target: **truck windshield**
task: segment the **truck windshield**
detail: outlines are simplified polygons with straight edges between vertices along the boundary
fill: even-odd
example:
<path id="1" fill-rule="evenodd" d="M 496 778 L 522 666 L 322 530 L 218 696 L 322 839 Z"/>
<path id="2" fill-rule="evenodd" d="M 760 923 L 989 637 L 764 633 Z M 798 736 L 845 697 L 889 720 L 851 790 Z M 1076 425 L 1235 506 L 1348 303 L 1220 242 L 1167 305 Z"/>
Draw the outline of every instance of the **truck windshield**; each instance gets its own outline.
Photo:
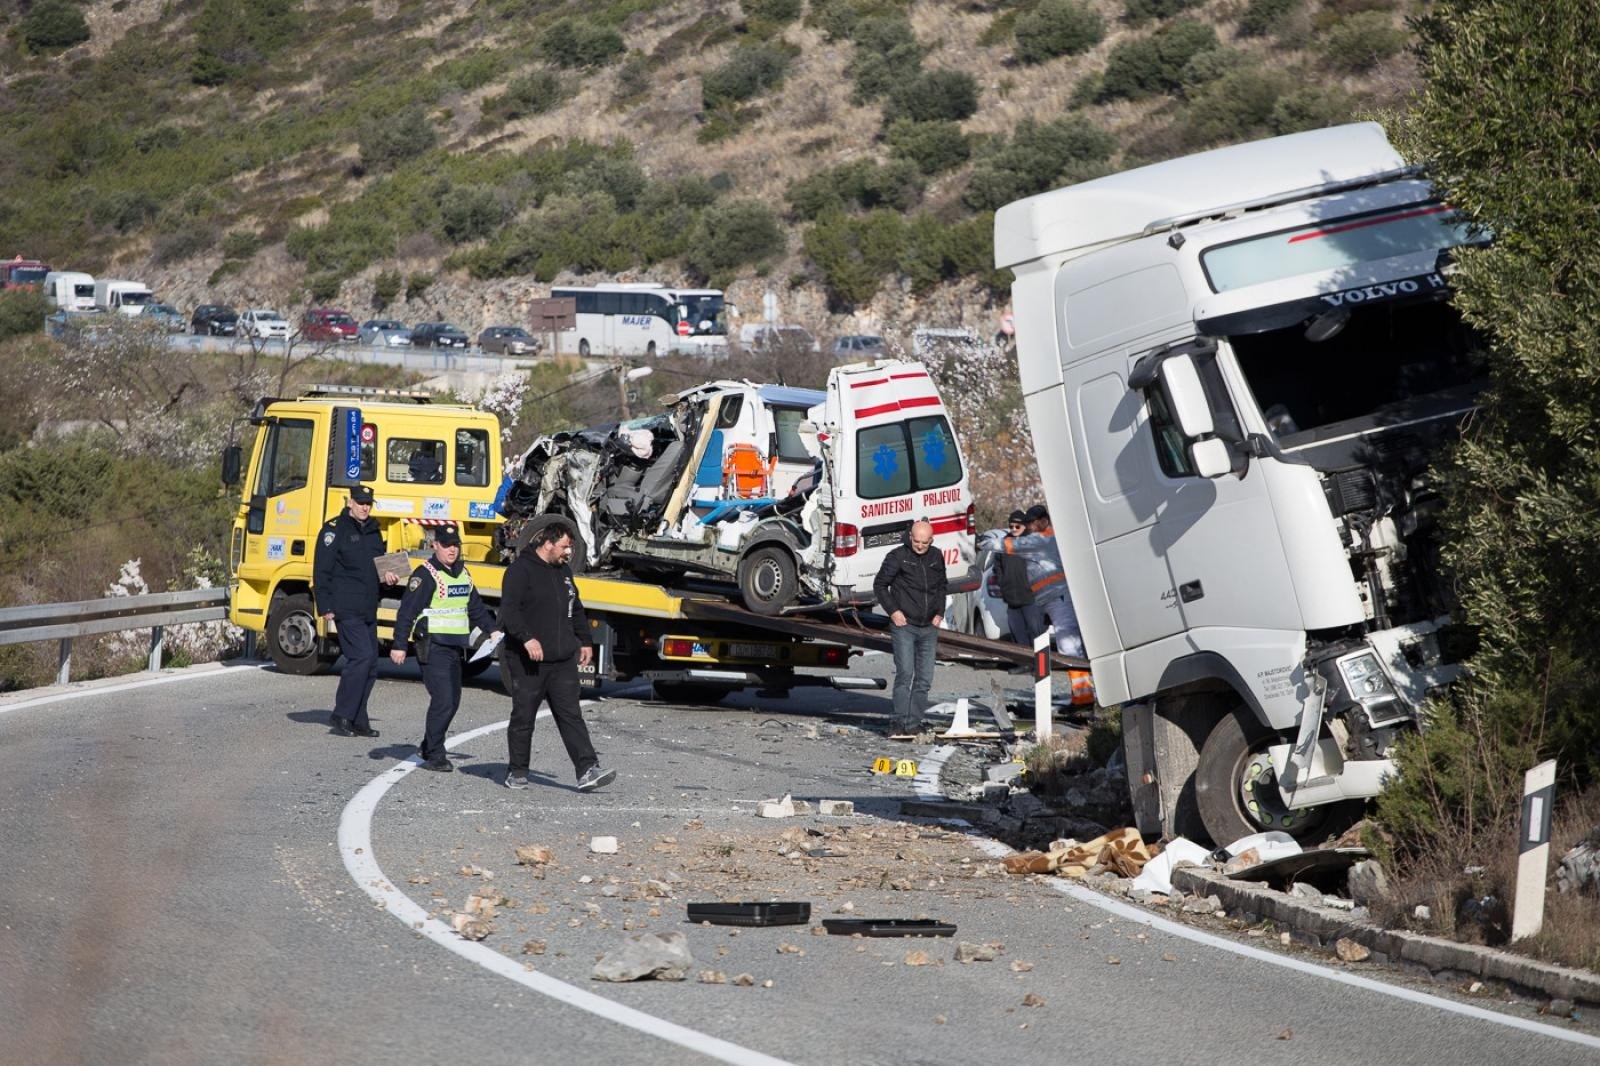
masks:
<path id="1" fill-rule="evenodd" d="M 120 303 L 124 306 L 143 306 L 152 303 L 154 299 L 153 294 L 148 292 L 123 292 L 120 296 Z"/>
<path id="2" fill-rule="evenodd" d="M 1440 299 L 1416 303 L 1393 303 L 1367 306 L 1354 311 L 1342 331 L 1318 344 L 1306 339 L 1304 326 L 1230 337 L 1229 343 L 1269 426 L 1284 444 L 1293 444 L 1311 431 L 1338 423 L 1350 423 L 1353 431 L 1396 424 L 1425 413 L 1419 399 L 1472 386 L 1485 376 L 1482 346 L 1455 309 Z"/>
<path id="3" fill-rule="evenodd" d="M 10 275 L 12 285 L 40 285 L 48 272 L 48 268 L 40 267 L 23 267 L 13 269 Z"/>
<path id="4" fill-rule="evenodd" d="M 724 306 L 724 297 L 720 294 L 680 294 L 678 298 L 679 313 L 688 321 L 694 333 L 704 335 L 718 335 L 726 333 L 726 324 L 722 317 Z"/>

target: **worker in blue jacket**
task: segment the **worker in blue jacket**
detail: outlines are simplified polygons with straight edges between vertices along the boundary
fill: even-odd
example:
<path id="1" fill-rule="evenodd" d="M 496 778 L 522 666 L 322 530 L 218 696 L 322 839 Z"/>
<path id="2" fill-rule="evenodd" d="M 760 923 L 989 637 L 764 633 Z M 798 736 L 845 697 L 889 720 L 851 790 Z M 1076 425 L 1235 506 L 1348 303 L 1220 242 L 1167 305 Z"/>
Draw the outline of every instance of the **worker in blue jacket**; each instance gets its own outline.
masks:
<path id="1" fill-rule="evenodd" d="M 450 523 L 435 530 L 433 558 L 419 565 L 411 574 L 395 620 L 395 640 L 389 657 L 397 665 L 405 663 L 408 639 L 415 645 L 429 699 L 423 743 L 419 746 L 423 769 L 442 772 L 452 771 L 443 741 L 460 704 L 464 661 L 470 647 L 473 629 L 488 635 L 496 628 L 494 619 L 482 601 L 461 558 L 462 548 L 458 526 Z"/>

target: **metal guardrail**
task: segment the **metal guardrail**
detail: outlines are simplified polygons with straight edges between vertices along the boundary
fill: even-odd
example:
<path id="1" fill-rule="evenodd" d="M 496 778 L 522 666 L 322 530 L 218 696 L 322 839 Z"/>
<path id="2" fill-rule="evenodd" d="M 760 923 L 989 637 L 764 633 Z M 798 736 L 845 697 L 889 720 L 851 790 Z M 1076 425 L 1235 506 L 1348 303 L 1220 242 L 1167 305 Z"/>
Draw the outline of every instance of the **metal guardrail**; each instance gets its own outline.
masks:
<path id="1" fill-rule="evenodd" d="M 164 647 L 165 626 L 222 620 L 227 614 L 227 592 L 221 588 L 162 593 L 20 607 L 0 608 L 0 646 L 54 640 L 60 641 L 57 683 L 66 684 L 70 679 L 73 640 L 78 637 L 145 628 L 152 629 L 147 669 L 159 671 Z"/>

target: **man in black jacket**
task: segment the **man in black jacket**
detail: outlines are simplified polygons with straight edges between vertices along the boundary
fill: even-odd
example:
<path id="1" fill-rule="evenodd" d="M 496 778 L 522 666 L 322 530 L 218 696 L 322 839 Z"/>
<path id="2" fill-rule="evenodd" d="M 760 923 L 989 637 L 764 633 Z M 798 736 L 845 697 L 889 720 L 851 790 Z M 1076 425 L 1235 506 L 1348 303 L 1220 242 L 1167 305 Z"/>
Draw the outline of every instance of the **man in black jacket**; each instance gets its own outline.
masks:
<path id="1" fill-rule="evenodd" d="M 1035 593 L 1030 583 L 1025 558 L 999 550 L 992 557 L 999 579 L 1001 597 L 1007 607 L 1007 620 L 1012 642 L 1031 648 L 1036 637 L 1044 631 L 1046 625 L 1044 611 L 1035 601 Z M 1012 537 L 1020 537 L 1028 531 L 1028 522 L 1024 512 L 1018 510 L 1012 512 L 1008 519 L 1008 534 Z"/>
<path id="2" fill-rule="evenodd" d="M 461 541 L 457 525 L 446 524 L 435 531 L 433 558 L 418 566 L 411 575 L 395 621 L 395 640 L 389 658 L 398 665 L 406 661 L 408 640 L 415 640 L 424 683 L 430 698 L 420 753 L 424 770 L 451 772 L 444 743 L 447 731 L 460 705 L 463 659 L 470 645 L 473 627 L 488 635 L 496 627 L 461 559 Z"/>
<path id="3" fill-rule="evenodd" d="M 371 487 L 359 484 L 351 488 L 346 510 L 326 523 L 315 548 L 312 590 L 318 611 L 325 620 L 334 622 L 344 661 L 330 722 L 336 735 L 376 738 L 380 734 L 370 726 L 367 702 L 377 675 L 379 661 L 376 626 L 381 581 L 374 560 L 385 552 L 384 538 L 377 521 L 371 517 L 374 499 Z"/>
<path id="4" fill-rule="evenodd" d="M 923 520 L 913 523 L 905 543 L 890 552 L 879 569 L 873 588 L 878 603 L 890 616 L 895 675 L 892 732 L 912 736 L 920 730 L 936 663 L 937 631 L 942 623 L 948 583 L 942 553 L 932 549 L 934 532 L 930 523 Z"/>
<path id="5" fill-rule="evenodd" d="M 528 773 L 536 715 L 539 705 L 548 697 L 556 724 L 583 791 L 593 790 L 614 780 L 616 772 L 601 768 L 581 714 L 578 669 L 591 661 L 590 627 L 568 564 L 573 548 L 573 530 L 563 522 L 552 522 L 537 530 L 528 546 L 519 553 L 504 577 L 500 619 L 505 635 L 500 662 L 511 693 L 512 707 L 508 732 L 509 763 L 505 786 L 517 790 L 529 787 Z"/>

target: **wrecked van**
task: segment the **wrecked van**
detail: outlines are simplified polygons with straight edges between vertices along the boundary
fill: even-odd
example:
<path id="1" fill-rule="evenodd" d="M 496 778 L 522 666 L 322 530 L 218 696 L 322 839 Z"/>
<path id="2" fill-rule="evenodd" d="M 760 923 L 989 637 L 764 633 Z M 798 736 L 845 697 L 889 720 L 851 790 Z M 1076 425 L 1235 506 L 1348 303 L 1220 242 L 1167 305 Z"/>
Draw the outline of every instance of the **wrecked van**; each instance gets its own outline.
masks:
<path id="1" fill-rule="evenodd" d="M 560 513 L 573 519 L 582 534 L 589 568 L 616 568 L 647 578 L 698 575 L 733 581 L 746 608 L 765 616 L 814 607 L 871 603 L 877 568 L 919 518 L 931 522 L 954 590 L 975 586 L 974 511 L 961 450 L 935 383 L 920 363 L 877 361 L 834 368 L 821 391 L 742 381 L 716 381 L 677 393 L 661 415 L 542 437 L 526 452 L 507 498 L 502 554 L 514 556 L 525 522 L 540 514 Z"/>

